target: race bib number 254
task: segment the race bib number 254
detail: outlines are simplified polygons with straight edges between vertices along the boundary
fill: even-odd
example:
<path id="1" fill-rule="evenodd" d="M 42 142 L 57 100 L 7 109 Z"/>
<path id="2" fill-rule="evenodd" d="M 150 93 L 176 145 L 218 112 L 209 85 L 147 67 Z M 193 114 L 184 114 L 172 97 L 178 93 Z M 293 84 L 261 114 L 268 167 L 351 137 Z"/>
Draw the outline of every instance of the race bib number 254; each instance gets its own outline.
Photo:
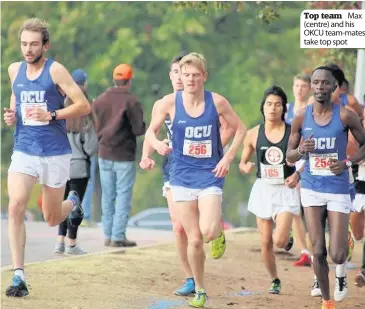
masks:
<path id="1" fill-rule="evenodd" d="M 310 171 L 312 175 L 321 176 L 330 176 L 335 175 L 331 172 L 330 167 L 330 159 L 338 160 L 338 154 L 336 153 L 328 153 L 326 154 L 310 154 L 309 159 L 310 167 Z"/>

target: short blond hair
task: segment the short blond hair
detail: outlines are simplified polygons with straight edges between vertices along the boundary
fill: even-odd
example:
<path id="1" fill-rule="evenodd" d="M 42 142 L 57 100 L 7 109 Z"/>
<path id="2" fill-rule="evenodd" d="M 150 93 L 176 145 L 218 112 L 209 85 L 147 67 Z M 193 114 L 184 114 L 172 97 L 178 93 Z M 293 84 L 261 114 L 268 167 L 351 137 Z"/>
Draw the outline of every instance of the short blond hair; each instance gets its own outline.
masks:
<path id="1" fill-rule="evenodd" d="M 29 31 L 38 32 L 42 34 L 42 41 L 43 45 L 49 42 L 50 37 L 49 30 L 49 26 L 47 22 L 38 18 L 30 18 L 24 22 L 19 32 L 19 36 L 21 35 L 24 30 Z"/>
<path id="2" fill-rule="evenodd" d="M 307 75 L 305 74 L 297 74 L 293 79 L 294 83 L 296 80 L 300 80 L 305 82 L 309 84 L 309 86 L 311 82 L 311 78 Z"/>
<path id="3" fill-rule="evenodd" d="M 195 53 L 191 53 L 183 57 L 180 61 L 179 65 L 181 70 L 184 65 L 192 65 L 194 66 L 203 72 L 207 72 L 207 63 L 203 55 L 193 52 Z"/>

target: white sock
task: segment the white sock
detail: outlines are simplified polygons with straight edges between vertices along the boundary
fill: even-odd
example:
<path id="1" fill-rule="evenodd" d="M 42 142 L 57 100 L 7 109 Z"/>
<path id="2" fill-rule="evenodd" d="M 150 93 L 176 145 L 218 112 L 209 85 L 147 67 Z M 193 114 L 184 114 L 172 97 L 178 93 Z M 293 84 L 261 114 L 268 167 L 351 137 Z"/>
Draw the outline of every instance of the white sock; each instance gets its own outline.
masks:
<path id="1" fill-rule="evenodd" d="M 311 260 L 311 261 L 313 265 L 313 255 L 310 256 Z M 317 278 L 315 274 L 314 275 L 314 280 L 317 280 Z"/>
<path id="2" fill-rule="evenodd" d="M 336 267 L 336 277 L 345 277 L 346 275 L 346 268 L 347 262 L 346 262 L 342 264 L 337 264 Z"/>
<path id="3" fill-rule="evenodd" d="M 14 271 L 14 275 L 15 275 L 19 276 L 22 280 L 25 280 L 25 277 L 24 270 L 19 268 Z"/>
<path id="4" fill-rule="evenodd" d="M 302 251 L 301 249 L 301 254 L 305 254 L 309 256 L 310 256 L 310 251 L 307 249 L 303 249 Z"/>

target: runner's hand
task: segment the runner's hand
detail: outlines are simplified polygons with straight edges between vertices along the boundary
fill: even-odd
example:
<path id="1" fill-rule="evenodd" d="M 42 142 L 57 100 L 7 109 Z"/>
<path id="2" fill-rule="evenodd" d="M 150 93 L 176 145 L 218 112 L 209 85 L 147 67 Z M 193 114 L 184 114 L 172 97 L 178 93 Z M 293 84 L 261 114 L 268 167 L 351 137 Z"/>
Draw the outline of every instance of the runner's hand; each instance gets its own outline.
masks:
<path id="1" fill-rule="evenodd" d="M 331 158 L 329 158 L 329 166 L 330 170 L 333 174 L 338 175 L 342 173 L 346 168 L 346 164 L 344 160 L 338 160 Z"/>
<path id="2" fill-rule="evenodd" d="M 169 142 L 169 140 L 167 139 L 162 140 L 164 141 L 158 141 L 156 144 L 155 149 L 160 155 L 164 156 L 171 152 L 172 150 L 172 148 L 168 146 Z"/>
<path id="3" fill-rule="evenodd" d="M 155 161 L 152 159 L 148 157 L 144 158 L 142 158 L 139 164 L 140 168 L 144 170 L 150 170 L 154 168 L 155 166 Z"/>
<path id="4" fill-rule="evenodd" d="M 313 151 L 315 148 L 315 143 L 313 138 L 313 132 L 299 147 L 299 151 L 302 153 L 313 152 Z"/>
<path id="5" fill-rule="evenodd" d="M 30 109 L 29 114 L 29 118 L 36 121 L 45 122 L 51 120 L 51 116 L 50 116 L 49 112 L 48 112 L 43 109 L 39 107 L 35 107 L 35 108 Z"/>
<path id="6" fill-rule="evenodd" d="M 230 167 L 230 163 L 223 157 L 216 166 L 214 170 L 211 172 L 215 173 L 215 177 L 220 178 L 222 178 L 226 176 L 229 171 Z"/>
<path id="7" fill-rule="evenodd" d="M 239 170 L 242 172 L 240 173 L 247 174 L 251 173 L 256 164 L 252 162 L 246 162 L 248 163 L 240 162 L 239 166 Z"/>
<path id="8" fill-rule="evenodd" d="M 299 181 L 299 177 L 298 177 L 297 173 L 295 173 L 285 179 L 285 186 L 286 186 L 291 189 L 297 188 L 296 187 Z"/>
<path id="9" fill-rule="evenodd" d="M 16 123 L 15 110 L 10 109 L 8 108 L 4 108 L 4 120 L 7 126 L 11 126 L 15 124 Z"/>

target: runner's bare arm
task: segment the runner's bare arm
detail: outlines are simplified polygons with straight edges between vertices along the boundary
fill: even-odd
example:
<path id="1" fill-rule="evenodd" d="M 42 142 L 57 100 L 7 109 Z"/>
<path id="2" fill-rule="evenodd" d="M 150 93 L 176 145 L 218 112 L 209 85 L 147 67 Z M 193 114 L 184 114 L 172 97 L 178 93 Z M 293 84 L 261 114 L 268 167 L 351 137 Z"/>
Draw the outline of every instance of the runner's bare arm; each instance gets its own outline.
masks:
<path id="1" fill-rule="evenodd" d="M 300 110 L 296 116 L 294 118 L 291 125 L 291 133 L 288 142 L 288 149 L 286 155 L 286 159 L 288 163 L 292 163 L 292 164 L 298 161 L 302 156 L 299 151 L 299 147 L 302 136 L 302 132 L 301 131 L 303 120 L 304 120 L 305 108 L 301 110 Z"/>
<path id="2" fill-rule="evenodd" d="M 149 157 L 153 154 L 155 150 L 152 146 L 148 141 L 146 137 L 143 142 L 142 157 L 141 161 L 142 160 Z M 152 110 L 152 114 L 151 118 L 153 118 L 156 113 L 156 108 L 157 110 L 159 103 L 160 105 L 161 100 L 157 100 L 154 104 Z M 158 135 L 159 131 L 158 131 L 154 134 Z M 146 133 L 147 135 L 147 132 Z"/>
<path id="3" fill-rule="evenodd" d="M 225 152 L 224 158 L 228 160 L 229 163 L 232 162 L 238 149 L 241 145 L 245 137 L 247 132 L 246 128 L 236 113 L 233 109 L 228 101 L 224 97 L 214 93 L 214 101 L 219 115 L 235 130 L 235 134 L 231 145 L 226 153 Z"/>
<path id="4" fill-rule="evenodd" d="M 229 142 L 233 136 L 234 136 L 235 132 L 234 128 L 227 123 L 222 116 L 219 116 L 219 120 L 221 125 L 220 130 L 221 142 L 223 147 L 225 147 Z"/>
<path id="5" fill-rule="evenodd" d="M 21 63 L 22 62 L 16 62 L 11 64 L 10 64 L 8 68 L 8 72 L 11 83 L 11 87 L 12 91 L 10 101 L 10 109 L 14 110 L 15 112 L 16 106 L 16 99 L 13 90 L 13 84 L 16 77 L 18 73 Z"/>
<path id="6" fill-rule="evenodd" d="M 168 116 L 171 109 L 171 105 L 174 104 L 174 94 L 166 96 L 160 100 L 159 104 L 156 105 L 153 113 L 152 113 L 150 125 L 146 132 L 145 137 L 147 142 L 156 150 L 162 155 L 162 153 L 167 151 L 167 145 L 163 146 L 161 141 L 157 139 L 157 135 L 166 117 Z"/>
<path id="7" fill-rule="evenodd" d="M 67 70 L 64 66 L 54 61 L 50 68 L 50 73 L 54 83 L 72 100 L 73 104 L 63 109 L 57 110 L 57 119 L 64 119 L 84 116 L 91 112 L 91 108 L 89 103 L 79 86 L 74 82 L 71 76 Z"/>
<path id="8" fill-rule="evenodd" d="M 258 133 L 259 126 L 256 126 L 248 131 L 244 140 L 243 145 L 243 149 L 239 166 L 240 171 L 243 173 L 249 173 L 252 169 L 255 164 L 251 162 L 249 162 L 256 148 L 256 144 Z"/>
<path id="9" fill-rule="evenodd" d="M 7 126 L 11 126 L 15 124 L 16 122 L 16 114 L 15 116 L 16 108 L 16 98 L 13 91 L 13 84 L 19 69 L 21 63 L 19 62 L 15 62 L 17 63 L 12 63 L 8 68 L 8 72 L 11 83 L 11 92 L 10 103 L 9 108 L 5 107 L 4 108 L 4 120 L 7 125 Z"/>
<path id="10" fill-rule="evenodd" d="M 365 130 L 363 126 L 360 121 L 359 117 L 356 114 L 349 110 L 344 109 L 342 110 L 341 111 L 341 117 L 343 122 L 345 126 L 349 128 L 356 141 L 359 143 L 360 147 L 354 155 L 349 158 L 349 159 L 353 164 L 357 164 L 365 159 Z"/>
<path id="11" fill-rule="evenodd" d="M 363 109 L 359 103 L 358 102 L 356 98 L 357 97 L 351 96 L 353 95 L 348 95 L 348 106 L 350 110 L 351 110 L 360 117 L 360 119 L 362 122 L 364 118 L 363 113 Z"/>

